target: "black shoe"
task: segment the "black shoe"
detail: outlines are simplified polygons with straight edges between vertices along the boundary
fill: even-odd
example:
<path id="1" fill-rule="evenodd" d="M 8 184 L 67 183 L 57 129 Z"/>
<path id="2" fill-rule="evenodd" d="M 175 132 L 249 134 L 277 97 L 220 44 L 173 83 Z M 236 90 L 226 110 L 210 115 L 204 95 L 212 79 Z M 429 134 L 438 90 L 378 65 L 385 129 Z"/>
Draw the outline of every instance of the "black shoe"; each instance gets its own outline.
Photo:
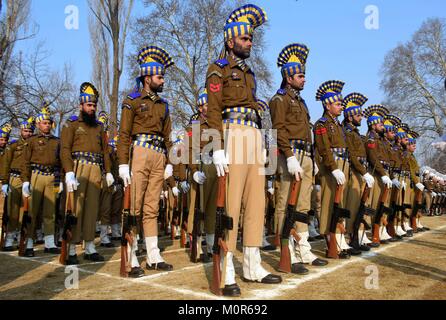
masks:
<path id="1" fill-rule="evenodd" d="M 212 257 L 212 254 L 209 258 L 209 254 L 203 253 L 200 256 L 199 261 L 200 259 L 200 262 L 204 263 L 208 263 L 211 261 Z"/>
<path id="2" fill-rule="evenodd" d="M 62 241 L 57 241 L 56 246 L 59 248 L 63 247 L 62 246 Z"/>
<path id="3" fill-rule="evenodd" d="M 150 270 L 156 270 L 169 271 L 173 270 L 173 266 L 164 262 L 159 262 L 161 263 L 156 263 L 151 266 L 147 263 L 146 266 L 147 269 Z"/>
<path id="4" fill-rule="evenodd" d="M 343 250 L 338 254 L 340 260 L 341 259 L 350 259 L 351 256 L 350 255 L 346 250 Z"/>
<path id="5" fill-rule="evenodd" d="M 272 251 L 276 250 L 276 246 L 271 244 L 263 247 L 261 247 L 261 250 L 266 251 Z"/>
<path id="6" fill-rule="evenodd" d="M 122 237 L 111 237 L 111 240 L 114 241 L 120 241 Z"/>
<path id="7" fill-rule="evenodd" d="M 309 272 L 309 270 L 305 267 L 303 263 L 293 263 L 291 267 L 291 273 L 296 274 L 302 275 L 310 273 Z"/>
<path id="8" fill-rule="evenodd" d="M 204 238 L 201 243 L 202 246 L 206 246 L 207 244 L 206 240 Z"/>
<path id="9" fill-rule="evenodd" d="M 376 248 L 380 246 L 380 244 L 379 243 L 375 243 L 373 242 L 366 245 L 369 246 L 371 248 Z"/>
<path id="10" fill-rule="evenodd" d="M 235 283 L 230 285 L 225 285 L 225 286 L 222 290 L 223 296 L 236 297 L 240 296 L 241 294 L 241 292 L 239 286 Z"/>
<path id="11" fill-rule="evenodd" d="M 100 245 L 101 247 L 112 248 L 116 246 L 111 242 L 109 243 L 101 243 Z"/>
<path id="12" fill-rule="evenodd" d="M 244 277 L 242 277 L 242 280 L 246 282 L 259 282 L 265 284 L 277 284 L 282 282 L 282 280 L 281 276 L 272 274 L 268 274 L 268 275 L 261 279 L 261 281 L 251 280 Z M 308 271 L 305 267 L 304 268 Z M 304 265 L 302 264 L 301 264 L 302 266 Z"/>
<path id="13" fill-rule="evenodd" d="M 317 258 L 310 264 L 313 266 L 324 266 L 328 264 L 328 261 L 323 259 Z"/>
<path id="14" fill-rule="evenodd" d="M 425 231 L 429 231 L 431 229 L 427 227 L 423 227 L 424 232 Z"/>
<path id="15" fill-rule="evenodd" d="M 347 253 L 352 256 L 354 256 L 361 255 L 362 253 L 362 251 L 354 248 L 351 248 L 347 250 Z"/>
<path id="16" fill-rule="evenodd" d="M 35 255 L 34 253 L 34 249 L 32 248 L 30 249 L 26 249 L 24 255 L 26 257 L 34 257 Z"/>
<path id="17" fill-rule="evenodd" d="M 137 243 L 139 244 L 137 245 L 143 244 L 143 239 L 138 239 Z"/>
<path id="18" fill-rule="evenodd" d="M 144 276 L 145 275 L 144 270 L 140 267 L 133 267 L 129 273 L 128 274 L 129 277 L 132 278 L 139 278 Z"/>
<path id="19" fill-rule="evenodd" d="M 325 239 L 323 235 L 319 235 L 314 238 L 317 240 L 324 240 Z"/>
<path id="20" fill-rule="evenodd" d="M 308 242 L 314 242 L 318 240 L 314 237 L 308 237 Z"/>
<path id="21" fill-rule="evenodd" d="M 7 246 L 9 247 L 4 247 L 3 250 L 5 252 L 14 252 L 12 251 L 18 250 L 12 246 Z"/>
<path id="22" fill-rule="evenodd" d="M 406 237 L 413 237 L 413 230 L 407 230 L 406 233 Z"/>
<path id="23" fill-rule="evenodd" d="M 389 240 L 380 240 L 380 243 L 383 244 L 388 244 L 389 242 Z"/>
<path id="24" fill-rule="evenodd" d="M 36 240 L 35 243 L 37 245 L 44 244 L 45 243 L 44 240 Z"/>
<path id="25" fill-rule="evenodd" d="M 61 252 L 61 250 L 59 248 L 55 247 L 53 248 L 46 248 L 44 249 L 44 253 L 56 254 L 60 254 Z"/>
<path id="26" fill-rule="evenodd" d="M 79 264 L 79 260 L 77 259 L 77 255 L 69 255 L 67 261 L 66 260 L 66 265 L 77 265 Z"/>
<path id="27" fill-rule="evenodd" d="M 96 262 L 100 262 L 105 260 L 103 256 L 98 253 L 88 254 L 85 253 L 84 255 L 84 259 Z"/>
<path id="28" fill-rule="evenodd" d="M 396 236 L 391 238 L 390 237 L 389 242 L 395 242 L 399 241 L 397 237 Z"/>
<path id="29" fill-rule="evenodd" d="M 360 245 L 359 248 L 359 250 L 364 251 L 370 251 L 370 247 L 369 247 L 365 245 Z"/>

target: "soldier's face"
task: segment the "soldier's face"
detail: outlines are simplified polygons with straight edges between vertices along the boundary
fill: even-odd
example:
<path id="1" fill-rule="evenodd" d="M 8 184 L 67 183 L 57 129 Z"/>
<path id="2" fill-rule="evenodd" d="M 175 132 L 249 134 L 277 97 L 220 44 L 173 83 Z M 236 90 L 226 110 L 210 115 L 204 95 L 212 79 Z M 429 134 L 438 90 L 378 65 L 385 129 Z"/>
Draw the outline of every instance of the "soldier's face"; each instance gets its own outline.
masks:
<path id="1" fill-rule="evenodd" d="M 401 139 L 401 144 L 407 146 L 408 142 L 408 138 L 406 137 L 405 137 Z"/>
<path id="2" fill-rule="evenodd" d="M 374 128 L 377 133 L 383 133 L 384 131 L 384 127 L 383 123 L 378 123 L 374 125 Z"/>
<path id="3" fill-rule="evenodd" d="M 395 132 L 391 131 L 387 132 L 386 133 L 387 140 L 388 139 L 392 141 L 395 139 Z"/>
<path id="4" fill-rule="evenodd" d="M 21 136 L 25 139 L 26 139 L 30 138 L 33 134 L 33 130 L 29 129 L 22 129 L 21 132 Z"/>
<path id="5" fill-rule="evenodd" d="M 251 50 L 252 48 L 252 43 L 253 37 L 250 35 L 242 35 L 229 40 L 228 45 L 229 47 L 236 56 L 242 59 L 246 59 L 250 57 Z"/>
<path id="6" fill-rule="evenodd" d="M 52 122 L 49 120 L 42 120 L 42 121 L 38 123 L 38 127 L 40 131 L 44 134 L 49 134 L 51 130 L 52 126 Z"/>
<path id="7" fill-rule="evenodd" d="M 306 81 L 305 74 L 301 73 L 302 74 L 296 74 L 291 77 L 288 77 L 287 80 L 288 83 L 293 89 L 298 90 L 300 91 L 304 89 L 305 83 Z"/>
<path id="8" fill-rule="evenodd" d="M 409 144 L 408 146 L 408 150 L 413 153 L 414 151 L 415 153 L 416 148 L 416 144 Z"/>
<path id="9" fill-rule="evenodd" d="M 163 88 L 165 81 L 164 76 L 162 75 L 155 75 L 146 78 L 151 91 L 156 93 L 160 93 L 163 92 Z"/>
<path id="10" fill-rule="evenodd" d="M 200 109 L 202 110 L 200 111 L 203 117 L 206 117 L 207 116 L 208 104 L 209 103 L 205 103 Z"/>
<path id="11" fill-rule="evenodd" d="M 361 124 L 362 119 L 362 115 L 360 114 L 355 115 L 351 116 L 351 120 L 354 125 L 356 126 L 360 126 Z"/>
<path id="12" fill-rule="evenodd" d="M 343 109 L 342 102 L 343 101 L 337 101 L 333 103 L 328 103 L 327 102 L 326 107 L 329 113 L 333 116 L 337 117 L 341 115 Z"/>
<path id="13" fill-rule="evenodd" d="M 81 104 L 81 111 L 82 111 L 86 113 L 91 116 L 95 114 L 96 110 L 96 103 L 90 102 L 86 103 Z"/>
<path id="14" fill-rule="evenodd" d="M 3 148 L 7 145 L 8 139 L 4 137 L 1 137 L 0 140 L 0 147 Z"/>

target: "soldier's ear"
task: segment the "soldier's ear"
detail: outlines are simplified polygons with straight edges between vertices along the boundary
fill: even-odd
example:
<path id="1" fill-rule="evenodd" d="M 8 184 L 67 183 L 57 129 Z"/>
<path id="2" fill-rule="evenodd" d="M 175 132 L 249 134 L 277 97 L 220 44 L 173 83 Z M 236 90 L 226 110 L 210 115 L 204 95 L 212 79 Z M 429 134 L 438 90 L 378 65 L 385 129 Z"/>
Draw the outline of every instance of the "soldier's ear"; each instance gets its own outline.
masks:
<path id="1" fill-rule="evenodd" d="M 227 47 L 232 50 L 234 48 L 235 44 L 234 38 L 232 38 L 228 40 L 227 43 Z"/>

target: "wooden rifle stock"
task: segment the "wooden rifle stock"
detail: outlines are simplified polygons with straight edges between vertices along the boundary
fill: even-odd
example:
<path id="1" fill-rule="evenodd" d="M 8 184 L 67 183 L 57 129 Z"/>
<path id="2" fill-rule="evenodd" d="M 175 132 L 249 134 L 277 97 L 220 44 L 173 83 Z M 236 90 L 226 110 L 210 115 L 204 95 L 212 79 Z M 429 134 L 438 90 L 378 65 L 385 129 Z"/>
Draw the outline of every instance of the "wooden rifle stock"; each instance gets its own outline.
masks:
<path id="1" fill-rule="evenodd" d="M 336 231 L 337 228 L 344 227 L 337 220 L 336 222 L 336 226 L 334 230 L 330 230 L 330 239 L 328 245 L 328 250 L 327 257 L 335 259 L 338 259 L 339 257 L 337 248 Z M 334 204 L 333 215 L 335 215 L 336 208 L 338 208 L 339 204 L 340 204 L 343 193 L 343 187 L 342 185 L 338 185 L 336 189 Z M 332 217 L 333 220 L 336 217 Z"/>
<path id="2" fill-rule="evenodd" d="M 387 200 L 389 192 L 389 188 L 385 185 L 380 195 L 379 202 L 379 207 L 376 218 L 373 225 L 372 240 L 373 243 L 380 243 L 380 233 L 379 235 L 380 224 L 384 222 L 382 218 L 384 209 L 384 205 Z"/>
<path id="3" fill-rule="evenodd" d="M 180 247 L 185 249 L 186 245 L 187 223 L 187 218 L 188 214 L 186 214 L 188 209 L 187 208 L 187 193 L 183 193 L 182 196 L 182 214 L 181 233 Z"/>
<path id="4" fill-rule="evenodd" d="M 30 219 L 28 211 L 29 209 L 28 205 L 29 207 L 28 197 L 23 197 L 23 205 L 22 209 L 23 213 L 22 219 L 21 230 L 20 238 L 18 255 L 20 256 L 24 256 L 26 247 L 26 244 L 28 236 L 28 224 L 30 223 Z"/>
<path id="5" fill-rule="evenodd" d="M 2 220 L 2 227 L 0 243 L 0 250 L 2 250 L 4 249 L 4 245 L 7 228 L 8 223 L 9 219 L 7 208 L 7 204 L 8 200 L 7 196 L 5 197 L 4 198 L 4 202 Z"/>
<path id="6" fill-rule="evenodd" d="M 67 192 L 66 195 L 66 208 L 65 219 L 66 219 L 64 227 L 64 233 L 62 238 L 62 242 L 61 253 L 59 257 L 59 262 L 64 265 L 66 264 L 66 260 L 68 255 L 68 245 L 72 238 L 72 234 L 71 229 L 67 228 L 68 217 L 72 215 L 73 210 L 72 208 L 73 202 L 72 204 L 74 192 Z"/>
<path id="7" fill-rule="evenodd" d="M 132 246 L 133 240 L 130 233 L 131 233 L 130 229 L 128 225 L 128 217 L 130 213 L 131 199 L 131 187 L 127 186 L 124 191 L 123 206 L 123 215 L 122 222 L 123 228 L 121 237 L 121 256 L 120 273 L 121 277 L 128 277 L 128 274 L 131 270 L 131 268 L 127 249 L 128 245 Z"/>
<path id="8" fill-rule="evenodd" d="M 421 208 L 422 200 L 422 191 L 418 189 L 416 189 L 415 194 L 415 203 L 413 211 L 411 217 L 410 216 L 411 227 L 413 230 L 413 232 L 417 232 L 417 223 L 418 213 Z"/>

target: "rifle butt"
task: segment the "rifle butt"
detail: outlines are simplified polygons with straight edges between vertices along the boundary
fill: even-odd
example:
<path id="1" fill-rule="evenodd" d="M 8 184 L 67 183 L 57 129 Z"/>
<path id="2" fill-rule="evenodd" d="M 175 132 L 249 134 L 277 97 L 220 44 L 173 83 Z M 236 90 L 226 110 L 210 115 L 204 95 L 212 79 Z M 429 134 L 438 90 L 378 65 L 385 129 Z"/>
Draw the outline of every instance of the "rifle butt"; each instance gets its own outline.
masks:
<path id="1" fill-rule="evenodd" d="M 213 257 L 213 273 L 212 277 L 211 288 L 210 288 L 212 293 L 218 296 L 222 296 L 222 291 L 220 287 L 221 278 L 220 259 L 220 254 L 215 254 L 214 252 Z"/>
<path id="2" fill-rule="evenodd" d="M 288 245 L 288 240 L 282 240 L 281 243 L 281 254 L 278 269 L 281 272 L 287 273 L 291 273 L 291 257 Z"/>
<path id="3" fill-rule="evenodd" d="M 380 237 L 379 233 L 380 225 L 376 223 L 373 225 L 372 238 L 372 242 L 375 243 L 380 243 Z"/>
<path id="4" fill-rule="evenodd" d="M 186 246 L 186 232 L 182 227 L 181 233 L 181 237 L 180 246 L 181 248 L 185 248 Z"/>
<path id="5" fill-rule="evenodd" d="M 128 260 L 127 249 L 127 245 L 121 245 L 121 253 L 120 272 L 120 276 L 125 278 L 128 277 L 127 266 Z"/>
<path id="6" fill-rule="evenodd" d="M 59 257 L 59 260 L 60 264 L 64 265 L 66 264 L 66 260 L 67 256 L 68 248 L 67 249 L 68 244 L 66 240 L 64 238 L 62 241 L 61 253 Z"/>
<path id="7" fill-rule="evenodd" d="M 330 232 L 330 238 L 328 246 L 327 257 L 330 258 L 334 259 L 338 259 L 339 257 L 337 249 L 337 245 L 336 234 L 335 232 Z"/>

